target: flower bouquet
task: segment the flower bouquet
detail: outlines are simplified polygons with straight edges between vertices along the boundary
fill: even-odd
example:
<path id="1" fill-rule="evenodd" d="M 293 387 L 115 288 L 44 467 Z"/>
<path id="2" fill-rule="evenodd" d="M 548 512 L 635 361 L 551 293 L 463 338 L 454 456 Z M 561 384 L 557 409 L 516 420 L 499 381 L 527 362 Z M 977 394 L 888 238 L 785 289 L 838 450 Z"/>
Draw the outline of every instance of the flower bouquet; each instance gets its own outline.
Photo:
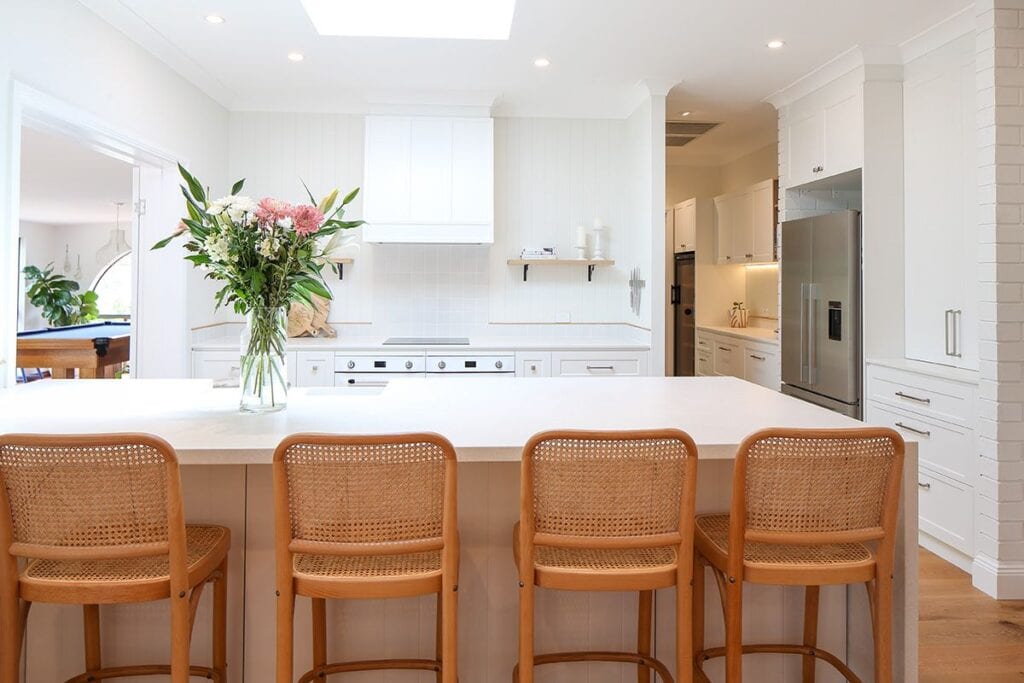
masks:
<path id="1" fill-rule="evenodd" d="M 333 297 L 323 278 L 322 269 L 350 239 L 342 232 L 363 225 L 363 221 L 343 221 L 344 208 L 358 196 L 358 187 L 338 202 L 339 191 L 335 189 L 318 202 L 305 187 L 310 203 L 297 205 L 269 197 L 257 202 L 240 194 L 245 179 L 236 182 L 228 196 L 213 200 L 208 199 L 208 191 L 180 164 L 187 216 L 181 220 L 176 231 L 152 248 L 163 248 L 180 235 L 187 235 L 185 259 L 206 273 L 205 277 L 226 283 L 215 295 L 216 308 L 231 305 L 236 313 L 248 317 L 241 341 L 241 410 L 248 412 L 269 412 L 283 409 L 287 403 L 285 348 L 287 332 L 287 309 L 293 302 L 314 307 L 314 295 L 328 299 Z"/>

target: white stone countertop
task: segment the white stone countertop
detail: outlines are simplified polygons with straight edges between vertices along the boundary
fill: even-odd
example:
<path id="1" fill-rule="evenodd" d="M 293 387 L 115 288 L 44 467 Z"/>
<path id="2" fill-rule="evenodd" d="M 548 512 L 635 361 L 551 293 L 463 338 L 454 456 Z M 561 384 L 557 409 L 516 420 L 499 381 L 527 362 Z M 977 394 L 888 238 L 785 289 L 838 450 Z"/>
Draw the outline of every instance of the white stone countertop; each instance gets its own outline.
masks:
<path id="1" fill-rule="evenodd" d="M 697 325 L 696 330 L 743 339 L 744 340 L 767 343 L 775 345 L 779 345 L 779 334 L 772 329 L 751 327 L 743 328 L 734 328 L 726 326 Z"/>
<path id="2" fill-rule="evenodd" d="M 863 423 L 733 377 L 623 378 L 405 379 L 393 381 L 377 394 L 355 396 L 333 388 L 303 388 L 291 390 L 287 410 L 262 416 L 238 412 L 238 389 L 214 389 L 210 380 L 47 380 L 0 391 L 0 433 L 19 432 L 63 433 L 146 432 L 160 436 L 175 446 L 182 464 L 269 464 L 274 448 L 283 437 L 294 432 L 372 433 L 434 431 L 452 440 L 460 460 L 482 462 L 517 461 L 524 443 L 536 432 L 552 429 L 633 429 L 674 427 L 689 431 L 698 445 L 700 459 L 731 459 L 743 438 L 755 430 L 771 426 L 822 428 L 856 427 Z"/>
<path id="3" fill-rule="evenodd" d="M 651 345 L 642 343 L 598 338 L 588 339 L 572 339 L 513 337 L 470 337 L 469 345 L 383 345 L 385 337 L 363 337 L 341 336 L 332 338 L 297 337 L 288 339 L 287 349 L 293 351 L 406 352 L 420 353 L 426 351 L 451 355 L 484 351 L 527 351 L 531 350 L 584 351 L 589 349 L 643 351 L 648 351 Z M 239 335 L 234 335 L 192 342 L 191 350 L 226 350 L 237 351 L 239 347 Z"/>

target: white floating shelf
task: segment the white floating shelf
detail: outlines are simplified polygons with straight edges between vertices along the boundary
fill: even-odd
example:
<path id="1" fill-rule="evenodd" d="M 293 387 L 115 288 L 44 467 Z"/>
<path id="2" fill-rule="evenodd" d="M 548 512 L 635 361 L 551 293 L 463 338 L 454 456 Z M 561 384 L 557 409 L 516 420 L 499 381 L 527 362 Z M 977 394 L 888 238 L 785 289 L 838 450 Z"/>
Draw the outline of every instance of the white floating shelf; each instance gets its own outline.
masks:
<path id="1" fill-rule="evenodd" d="M 344 266 L 353 263 L 355 259 L 349 258 L 341 258 L 339 259 L 331 259 L 330 263 L 334 266 L 340 280 L 344 280 L 343 279 Z"/>
<path id="2" fill-rule="evenodd" d="M 592 280 L 593 272 L 596 267 L 614 266 L 615 261 L 610 259 L 523 259 L 510 259 L 506 262 L 511 266 L 523 266 L 523 282 L 527 281 L 528 270 L 530 266 L 534 265 L 547 266 L 587 266 L 588 282 Z"/>

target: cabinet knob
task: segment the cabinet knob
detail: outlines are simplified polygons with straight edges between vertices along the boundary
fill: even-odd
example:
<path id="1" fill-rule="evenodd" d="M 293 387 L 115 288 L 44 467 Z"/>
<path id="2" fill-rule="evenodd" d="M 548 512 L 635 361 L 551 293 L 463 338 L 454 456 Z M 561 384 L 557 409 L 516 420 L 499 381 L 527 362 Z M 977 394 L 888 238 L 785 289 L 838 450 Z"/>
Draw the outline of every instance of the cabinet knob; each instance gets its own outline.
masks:
<path id="1" fill-rule="evenodd" d="M 537 368 L 536 365 L 531 365 L 530 367 L 530 371 L 532 372 L 536 372 Z"/>
<path id="2" fill-rule="evenodd" d="M 355 368 L 355 362 L 351 360 L 349 362 L 348 360 L 347 367 L 348 369 L 352 369 Z"/>
<path id="3" fill-rule="evenodd" d="M 446 365 L 445 361 L 440 361 L 438 364 L 438 368 L 441 369 L 445 369 Z"/>
<path id="4" fill-rule="evenodd" d="M 503 368 L 503 364 L 501 360 L 497 360 L 499 361 L 496 361 L 495 366 L 497 369 L 501 369 Z"/>
<path id="5" fill-rule="evenodd" d="M 748 259 L 752 259 L 753 256 L 754 255 L 749 253 L 744 256 Z"/>
<path id="6" fill-rule="evenodd" d="M 318 373 L 319 367 L 318 365 L 312 365 L 311 368 L 311 373 L 314 374 Z"/>
<path id="7" fill-rule="evenodd" d="M 413 367 L 413 363 L 410 361 L 406 361 L 404 365 L 404 366 L 406 369 L 410 369 Z"/>
<path id="8" fill-rule="evenodd" d="M 725 256 L 726 260 L 731 260 L 731 256 L 729 255 Z"/>

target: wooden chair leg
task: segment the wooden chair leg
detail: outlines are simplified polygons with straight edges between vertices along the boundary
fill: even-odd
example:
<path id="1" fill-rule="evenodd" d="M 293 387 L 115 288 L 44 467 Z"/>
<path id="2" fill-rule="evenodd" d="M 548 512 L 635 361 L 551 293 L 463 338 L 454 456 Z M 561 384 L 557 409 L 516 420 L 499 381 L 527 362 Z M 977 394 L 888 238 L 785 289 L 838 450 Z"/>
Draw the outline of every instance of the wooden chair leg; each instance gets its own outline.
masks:
<path id="1" fill-rule="evenodd" d="M 435 643 L 435 657 L 438 662 L 443 662 L 443 648 L 442 646 L 444 638 L 443 625 L 443 609 L 442 592 L 436 593 L 436 620 Z M 436 683 L 442 683 L 442 672 L 439 668 L 436 675 Z"/>
<path id="2" fill-rule="evenodd" d="M 676 683 L 691 683 L 693 679 L 693 663 L 694 659 L 693 640 L 693 616 L 694 604 L 692 572 L 692 562 L 687 562 L 678 570 L 676 592 L 677 666 Z"/>
<path id="3" fill-rule="evenodd" d="M 519 591 L 519 640 L 518 683 L 534 683 L 534 586 L 532 582 L 524 582 Z"/>
<path id="4" fill-rule="evenodd" d="M 639 591 L 637 652 L 649 656 L 651 652 L 651 644 L 653 601 L 653 591 Z M 637 683 L 650 683 L 651 670 L 642 664 L 637 666 Z"/>
<path id="5" fill-rule="evenodd" d="M 93 674 L 97 672 L 102 668 L 99 609 L 99 605 L 83 605 L 83 618 L 86 673 Z"/>
<path id="6" fill-rule="evenodd" d="M 190 673 L 191 608 L 188 592 L 182 590 L 179 595 L 174 593 L 172 587 L 171 604 L 171 683 L 189 683 Z"/>
<path id="7" fill-rule="evenodd" d="M 874 613 L 875 611 L 874 637 L 875 679 L 876 683 L 892 683 L 892 618 L 892 602 L 893 596 L 892 579 L 888 572 L 883 572 L 876 579 Z"/>
<path id="8" fill-rule="evenodd" d="M 804 622 L 803 645 L 812 648 L 816 648 L 818 623 L 820 586 L 805 586 Z M 802 683 L 815 683 L 816 657 L 806 654 L 802 659 Z"/>
<path id="9" fill-rule="evenodd" d="M 442 582 L 441 606 L 442 610 L 442 636 L 441 640 L 442 654 L 442 683 L 457 683 L 458 679 L 457 670 L 458 659 L 457 644 L 457 624 L 458 600 L 457 585 L 454 577 L 445 577 Z"/>
<path id="10" fill-rule="evenodd" d="M 703 652 L 705 646 L 705 564 L 702 557 L 695 552 L 693 562 L 692 621 L 692 651 L 695 658 Z M 682 669 L 677 667 L 677 677 L 682 677 Z M 691 663 L 691 668 L 697 668 L 696 658 Z"/>
<path id="11" fill-rule="evenodd" d="M 276 677 L 277 683 L 293 683 L 294 611 L 294 594 L 290 585 L 286 588 L 278 588 L 276 609 L 277 613 L 276 624 Z"/>
<path id="12" fill-rule="evenodd" d="M 726 670 L 726 683 L 742 683 L 742 581 L 737 577 L 726 577 L 725 584 L 725 592 Z"/>
<path id="13" fill-rule="evenodd" d="M 311 602 L 312 624 L 312 646 L 313 652 L 312 665 L 314 670 L 323 667 L 327 664 L 327 660 L 326 645 L 327 641 L 326 634 L 326 600 L 322 598 L 312 598 Z"/>
<path id="14" fill-rule="evenodd" d="M 19 612 L 19 602 L 16 592 L 16 587 L 13 591 L 0 589 L 0 680 L 18 682 L 20 675 L 20 665 L 22 646 L 22 629 L 21 616 Z"/>
<path id="15" fill-rule="evenodd" d="M 221 683 L 226 683 L 227 651 L 226 633 L 227 629 L 227 602 L 228 562 L 226 556 L 218 568 L 219 576 L 214 585 L 213 606 L 213 634 L 212 651 L 213 669 L 220 678 Z"/>

